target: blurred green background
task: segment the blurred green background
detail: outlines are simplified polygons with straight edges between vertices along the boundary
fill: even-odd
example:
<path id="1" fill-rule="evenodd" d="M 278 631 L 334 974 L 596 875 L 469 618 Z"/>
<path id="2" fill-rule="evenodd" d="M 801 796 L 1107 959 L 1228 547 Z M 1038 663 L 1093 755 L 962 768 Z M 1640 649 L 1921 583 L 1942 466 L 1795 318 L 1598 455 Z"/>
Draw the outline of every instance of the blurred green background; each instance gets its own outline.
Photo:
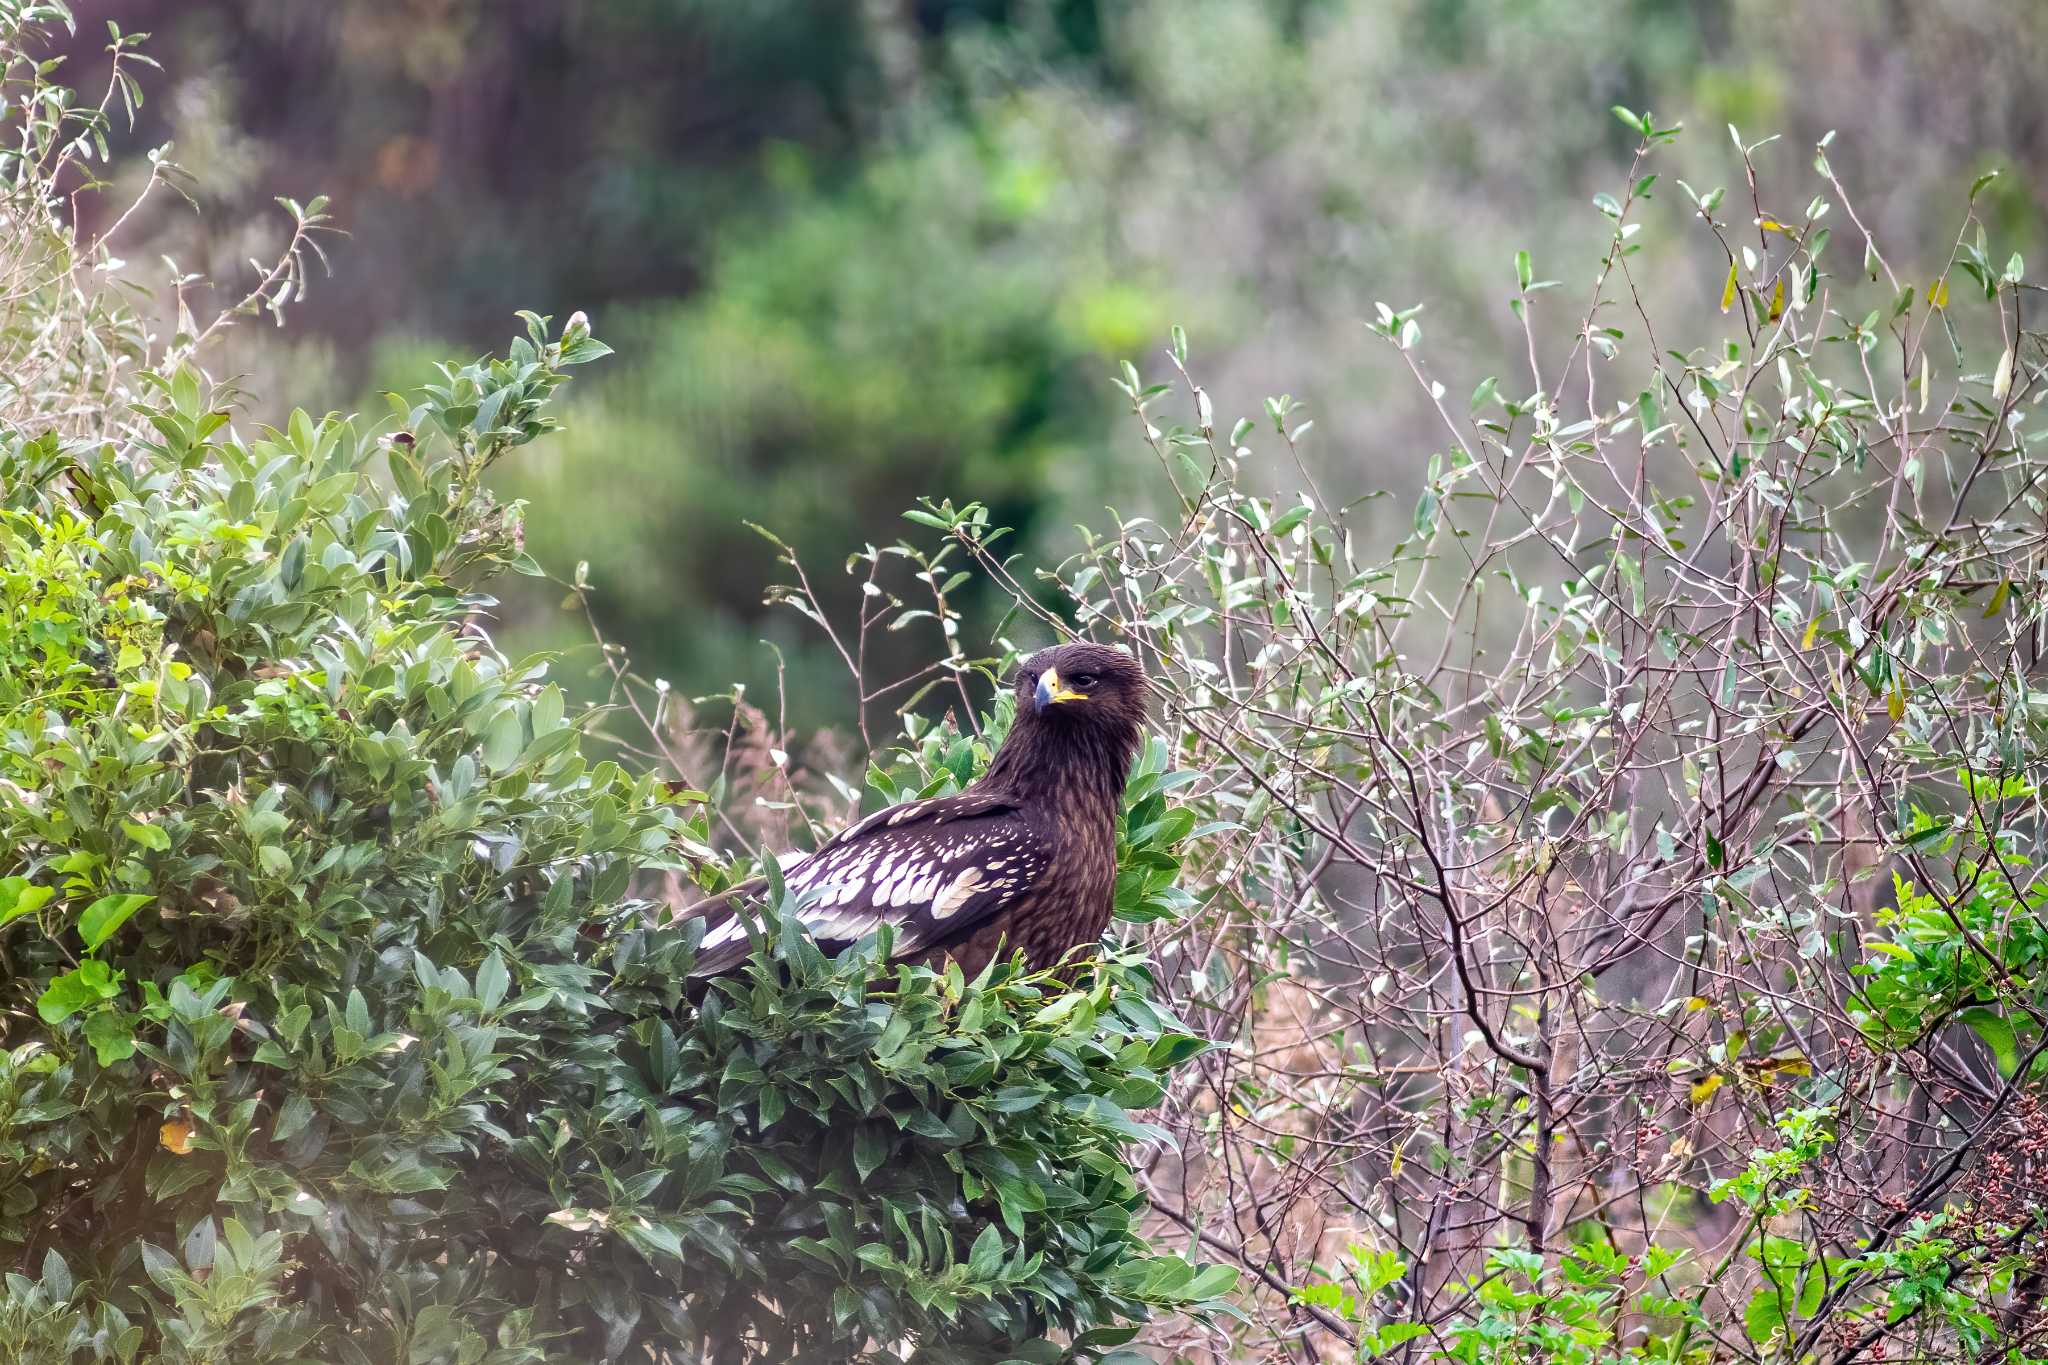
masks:
<path id="1" fill-rule="evenodd" d="M 563 577 L 587 559 L 601 623 L 645 672 L 697 693 L 741 680 L 772 697 L 780 645 L 794 725 L 844 724 L 852 695 L 814 631 L 761 595 L 782 573 L 744 520 L 763 521 L 799 548 L 842 610 L 857 592 L 836 570 L 850 551 L 912 531 L 897 515 L 920 494 L 991 503 L 1030 565 L 1071 550 L 1074 521 L 1153 508 L 1152 460 L 1108 380 L 1125 357 L 1159 379 L 1167 327 L 1184 324 L 1222 425 L 1287 392 L 1316 420 L 1309 471 L 1333 501 L 1393 491 L 1365 514 L 1404 522 L 1440 431 L 1398 358 L 1363 329 L 1375 303 L 1422 303 L 1431 364 L 1455 396 L 1488 373 L 1526 391 L 1521 330 L 1506 308 L 1517 248 L 1555 279 L 1560 339 L 1606 242 L 1592 194 L 1621 188 L 1634 140 L 1607 110 L 1617 102 L 1689 128 L 1656 170 L 1744 198 L 1725 124 L 1784 138 L 1762 157 L 1767 174 L 1802 186 L 1819 135 L 1873 231 L 1923 252 L 1904 273 L 1928 278 L 1945 258 L 1971 177 L 1999 165 L 1986 216 L 2016 249 L 2039 246 L 2048 171 L 2048 7 L 1987 0 L 1853 0 L 1802 6 L 1746 0 L 357 0 L 88 0 L 71 77 L 90 89 L 105 19 L 150 33 L 165 71 L 150 87 L 141 137 L 172 141 L 202 215 L 166 206 L 122 247 L 237 283 L 282 234 L 268 197 L 331 194 L 342 237 L 288 329 L 240 328 L 225 359 L 259 393 L 292 405 L 383 411 L 379 389 L 420 382 L 431 360 L 503 346 L 516 310 L 585 311 L 620 354 L 579 385 L 570 432 L 504 472 L 504 491 L 531 499 L 528 548 Z M 575 645 L 589 634 L 544 584 L 509 597 L 503 629 L 512 648 Z M 1639 281 L 1655 302 L 1714 319 L 1719 273 Z M 1694 233 L 1672 194 L 1646 219 L 1648 235 Z"/>

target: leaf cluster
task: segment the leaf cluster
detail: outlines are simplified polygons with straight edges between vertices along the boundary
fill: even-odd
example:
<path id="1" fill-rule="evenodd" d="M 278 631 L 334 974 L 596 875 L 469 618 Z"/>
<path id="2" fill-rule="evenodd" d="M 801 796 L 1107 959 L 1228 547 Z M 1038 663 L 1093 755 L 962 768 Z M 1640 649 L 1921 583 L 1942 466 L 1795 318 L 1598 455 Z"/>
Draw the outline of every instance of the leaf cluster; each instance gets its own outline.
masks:
<path id="1" fill-rule="evenodd" d="M 532 316 L 505 358 L 449 367 L 380 432 L 302 413 L 245 441 L 229 397 L 190 366 L 141 379 L 135 440 L 11 431 L 0 445 L 0 1019 L 0 1258 L 13 1268 L 0 1309 L 7 1359 L 218 1361 L 848 1360 L 1051 1361 L 1111 1352 L 1154 1307 L 1208 1304 L 1235 1277 L 1149 1252 L 1125 1145 L 1159 1136 L 1128 1116 L 1162 1094 L 1164 1070 L 1205 1046 L 1147 1003 L 1143 974 L 1109 963 L 1076 988 L 1002 964 L 977 980 L 882 966 L 883 944 L 828 961 L 793 926 L 769 931 L 752 974 L 694 998 L 683 989 L 699 928 L 634 895 L 639 874 L 697 868 L 720 880 L 702 797 L 584 752 L 601 711 L 573 711 L 542 660 L 510 661 L 486 635 L 493 571 L 532 568 L 518 546 L 519 513 L 482 489 L 481 470 L 552 426 L 544 405 L 571 368 L 606 353 L 576 317 L 556 336 Z M 1161 813 L 1147 806 L 1134 904 L 1162 896 Z M 966 781 L 987 752 L 969 746 L 945 778 Z"/>

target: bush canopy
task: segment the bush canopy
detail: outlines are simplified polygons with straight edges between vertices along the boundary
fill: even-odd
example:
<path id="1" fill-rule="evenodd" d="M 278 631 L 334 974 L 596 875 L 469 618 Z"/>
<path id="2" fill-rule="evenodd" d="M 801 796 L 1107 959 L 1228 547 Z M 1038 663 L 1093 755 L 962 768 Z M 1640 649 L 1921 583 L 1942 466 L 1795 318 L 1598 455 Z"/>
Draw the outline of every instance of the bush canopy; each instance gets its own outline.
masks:
<path id="1" fill-rule="evenodd" d="M 556 332 L 534 315 L 504 357 L 447 367 L 378 425 L 300 413 L 262 429 L 198 365 L 208 332 L 290 301 L 324 206 L 290 206 L 297 230 L 275 269 L 244 304 L 159 342 L 129 303 L 88 283 L 109 258 L 72 238 L 56 188 L 100 152 L 107 111 L 72 108 L 20 50 L 45 10 L 0 5 L 10 93 L 34 95 L 7 173 L 6 420 L 0 427 L 0 1266 L 0 1357 L 10 1361 L 493 1362 L 594 1359 L 1040 1361 L 1107 1358 L 1154 1309 L 1214 1301 L 1235 1272 L 1150 1253 L 1126 1144 L 1151 1135 L 1128 1114 L 1161 1098 L 1166 1070 L 1206 1047 L 1148 1001 L 1143 972 L 1108 960 L 1070 987 L 1002 965 L 976 979 L 885 965 L 885 943 L 826 960 L 794 925 L 770 930 L 751 969 L 692 1000 L 683 988 L 700 928 L 639 893 L 659 873 L 727 883 L 706 796 L 592 753 L 603 711 L 572 705 L 542 659 L 508 660 L 488 638 L 493 574 L 536 569 L 520 548 L 520 512 L 484 487 L 493 463 L 556 429 L 546 407 L 570 370 L 608 354 L 579 315 Z M 934 730 L 876 772 L 875 796 L 958 785 L 989 747 Z M 1164 835 L 1128 852 L 1172 865 Z"/>

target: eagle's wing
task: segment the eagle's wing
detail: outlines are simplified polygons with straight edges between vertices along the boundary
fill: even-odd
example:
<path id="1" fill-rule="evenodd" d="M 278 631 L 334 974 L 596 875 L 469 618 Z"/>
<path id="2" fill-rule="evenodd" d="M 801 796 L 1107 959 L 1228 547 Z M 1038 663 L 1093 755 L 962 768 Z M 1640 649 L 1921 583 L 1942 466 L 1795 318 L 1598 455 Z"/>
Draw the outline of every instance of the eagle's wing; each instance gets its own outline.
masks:
<path id="1" fill-rule="evenodd" d="M 801 918 L 819 941 L 852 942 L 886 921 L 896 927 L 894 956 L 907 957 L 1000 911 L 1039 880 L 1051 864 L 1051 843 L 1023 817 L 1012 798 L 992 793 L 971 794 L 909 802 L 875 813 L 836 835 L 786 871 L 783 878 Z M 713 975 L 730 969 L 748 952 L 747 920 L 733 913 L 706 933 L 691 975 Z M 713 906 L 761 892 L 765 879 L 736 887 Z"/>

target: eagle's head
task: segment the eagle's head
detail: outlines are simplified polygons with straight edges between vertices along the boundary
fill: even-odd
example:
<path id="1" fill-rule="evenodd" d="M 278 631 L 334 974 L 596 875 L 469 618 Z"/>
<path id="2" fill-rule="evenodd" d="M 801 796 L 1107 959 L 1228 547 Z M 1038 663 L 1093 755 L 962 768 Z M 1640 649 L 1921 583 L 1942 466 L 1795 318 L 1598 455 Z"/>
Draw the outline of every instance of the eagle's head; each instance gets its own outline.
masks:
<path id="1" fill-rule="evenodd" d="M 1015 680 L 1019 717 L 1028 715 L 1041 724 L 1063 728 L 1084 727 L 1132 744 L 1145 723 L 1150 687 L 1143 669 L 1132 656 L 1112 647 L 1079 641 L 1045 649 L 1022 662 Z"/>

